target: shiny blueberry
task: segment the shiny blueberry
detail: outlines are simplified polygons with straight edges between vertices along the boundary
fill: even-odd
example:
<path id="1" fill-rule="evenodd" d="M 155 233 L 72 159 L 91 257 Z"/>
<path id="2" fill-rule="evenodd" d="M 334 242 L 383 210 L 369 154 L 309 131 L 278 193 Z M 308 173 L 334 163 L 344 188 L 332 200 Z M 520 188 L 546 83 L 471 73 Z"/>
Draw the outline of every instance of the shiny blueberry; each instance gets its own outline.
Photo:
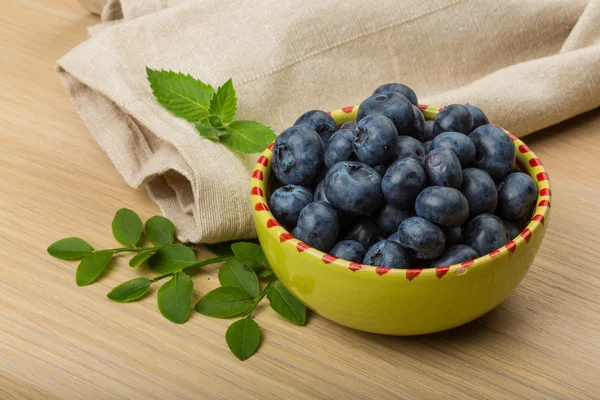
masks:
<path id="1" fill-rule="evenodd" d="M 400 94 L 405 96 L 413 105 L 418 107 L 418 101 L 416 93 L 409 87 L 405 85 L 397 83 L 392 83 L 388 84 L 385 84 L 378 87 L 373 93 L 374 94 L 389 92 L 396 92 Z"/>
<path id="2" fill-rule="evenodd" d="M 441 148 L 445 148 L 453 151 L 458 158 L 462 167 L 469 165 L 475 157 L 476 152 L 474 143 L 472 141 L 467 135 L 457 132 L 444 132 L 434 138 L 432 142 L 432 149 Z"/>
<path id="3" fill-rule="evenodd" d="M 504 220 L 502 221 L 505 227 L 508 232 L 510 238 L 513 239 L 519 235 L 521 231 L 520 227 L 519 229 L 519 224 L 515 221 Z"/>
<path id="4" fill-rule="evenodd" d="M 309 186 L 313 184 L 321 174 L 324 169 L 324 152 L 322 140 L 316 132 L 310 128 L 301 125 L 289 128 L 280 134 L 276 140 L 274 145 L 273 164 L 272 168 L 275 175 L 279 180 L 285 184 L 294 184 L 304 186 Z"/>
<path id="5" fill-rule="evenodd" d="M 479 257 L 477 251 L 469 246 L 462 244 L 452 246 L 448 247 L 441 257 L 433 261 L 430 267 L 435 268 L 457 264 L 475 259 Z"/>
<path id="6" fill-rule="evenodd" d="M 425 219 L 418 217 L 410 217 L 401 223 L 398 230 L 398 235 L 400 243 L 404 248 L 408 250 L 418 259 L 432 260 L 442 255 L 446 246 L 446 242 L 445 235 L 439 227 Z"/>
<path id="7" fill-rule="evenodd" d="M 460 188 L 462 181 L 462 172 L 460 162 L 454 153 L 450 150 L 443 148 L 436 149 L 432 149 L 426 156 L 423 163 L 426 174 L 429 179 L 429 183 L 434 186 L 443 186 L 452 187 L 457 189 Z"/>
<path id="8" fill-rule="evenodd" d="M 432 186 L 423 190 L 416 199 L 415 208 L 417 215 L 443 227 L 457 227 L 463 224 L 467 220 L 469 213 L 469 205 L 467 200 L 463 194 L 458 190 L 453 188 L 441 186 Z"/>
<path id="9" fill-rule="evenodd" d="M 354 132 L 347 129 L 341 129 L 334 133 L 329 140 L 329 144 L 326 149 L 324 155 L 324 161 L 327 168 L 331 168 L 336 163 L 342 161 L 348 161 L 354 159 L 353 140 Z"/>
<path id="10" fill-rule="evenodd" d="M 423 143 L 423 145 L 426 151 L 426 155 L 427 154 L 432 150 L 432 142 L 431 140 Z"/>
<path id="11" fill-rule="evenodd" d="M 357 120 L 359 122 L 365 117 L 369 115 L 378 114 L 386 116 L 392 121 L 396 128 L 398 135 L 405 135 L 414 126 L 414 113 L 411 102 L 404 96 L 395 92 L 386 92 L 373 95 L 362 102 L 358 109 Z"/>
<path id="12" fill-rule="evenodd" d="M 427 152 L 423 144 L 417 140 L 412 137 L 408 136 L 398 136 L 397 149 L 397 160 L 405 159 L 410 157 L 414 158 L 420 162 L 422 162 Z"/>
<path id="13" fill-rule="evenodd" d="M 329 254 L 341 259 L 353 262 L 362 263 L 362 261 L 366 252 L 365 248 L 359 242 L 351 240 L 343 240 L 334 245 L 332 249 L 329 252 Z"/>
<path id="14" fill-rule="evenodd" d="M 497 213 L 501 218 L 509 220 L 516 220 L 530 216 L 537 200 L 537 187 L 533 180 L 529 175 L 519 172 L 513 172 L 504 178 L 498 187 L 498 208 Z"/>
<path id="15" fill-rule="evenodd" d="M 423 141 L 429 141 L 433 140 L 434 136 L 433 131 L 434 121 L 430 120 L 431 121 L 425 121 L 424 130 L 424 136 Z"/>
<path id="16" fill-rule="evenodd" d="M 424 170 L 420 162 L 412 158 L 397 161 L 389 167 L 383 178 L 381 187 L 385 198 L 389 204 L 400 209 L 408 209 L 413 207 L 415 199 L 425 186 L 427 178 Z"/>
<path id="17" fill-rule="evenodd" d="M 418 107 L 413 105 L 414 118 L 414 122 L 412 128 L 410 128 L 406 135 L 414 138 L 420 141 L 423 141 L 425 137 L 425 120 L 423 115 L 421 111 Z"/>
<path id="18" fill-rule="evenodd" d="M 319 110 L 312 110 L 301 115 L 294 124 L 295 126 L 300 125 L 305 125 L 317 132 L 321 138 L 325 147 L 327 147 L 330 138 L 338 129 L 336 122 L 330 115 L 323 111 Z"/>
<path id="19" fill-rule="evenodd" d="M 397 232 L 398 226 L 406 219 L 410 217 L 409 211 L 405 209 L 399 209 L 387 203 L 376 213 L 374 220 L 377 225 L 388 234 L 390 233 Z"/>
<path id="20" fill-rule="evenodd" d="M 366 253 L 362 264 L 386 268 L 402 268 L 407 266 L 408 256 L 405 249 L 401 245 L 394 241 L 385 240 L 381 240 L 369 248 Z"/>
<path id="21" fill-rule="evenodd" d="M 484 112 L 479 108 L 470 104 L 466 104 L 465 106 L 469 111 L 472 114 L 474 122 L 473 126 L 473 130 L 483 125 L 489 124 L 489 122 L 488 118 Z"/>
<path id="22" fill-rule="evenodd" d="M 515 147 L 510 137 L 499 127 L 492 125 L 482 125 L 473 131 L 469 136 L 475 145 L 476 153 L 473 165 L 478 168 L 485 170 L 492 178 L 495 182 L 499 182 L 514 169 L 515 161 Z"/>
<path id="23" fill-rule="evenodd" d="M 340 129 L 346 129 L 354 131 L 357 125 L 356 120 L 350 120 L 341 125 Z"/>
<path id="24" fill-rule="evenodd" d="M 374 169 L 363 163 L 346 161 L 335 164 L 328 172 L 324 180 L 324 193 L 329 203 L 339 209 L 355 215 L 367 215 L 373 212 L 383 204 L 383 195 L 381 189 L 382 178 Z"/>
<path id="25" fill-rule="evenodd" d="M 473 130 L 473 117 L 469 111 L 465 106 L 458 104 L 452 104 L 443 108 L 436 116 L 434 121 L 433 132 L 434 137 L 444 132 L 460 132 L 468 135 Z"/>
<path id="26" fill-rule="evenodd" d="M 324 180 L 320 181 L 316 188 L 315 187 L 313 201 L 320 201 L 329 202 L 326 197 L 324 191 Z"/>
<path id="27" fill-rule="evenodd" d="M 480 214 L 469 222 L 465 235 L 465 244 L 475 249 L 480 256 L 485 255 L 503 246 L 510 241 L 509 235 L 502 221 L 494 215 L 488 214 Z"/>
<path id="28" fill-rule="evenodd" d="M 447 245 L 451 245 L 462 244 L 464 243 L 464 226 L 460 226 L 456 227 L 447 227 L 442 229 L 446 237 L 446 241 Z"/>
<path id="29" fill-rule="evenodd" d="M 299 240 L 321 251 L 326 252 L 332 247 L 336 240 L 338 234 L 339 226 L 338 215 L 335 209 L 329 204 L 325 202 L 313 202 L 306 206 L 300 213 L 296 227 L 292 230 L 292 235 Z"/>
<path id="30" fill-rule="evenodd" d="M 286 229 L 290 230 L 295 226 L 301 210 L 313 201 L 313 194 L 307 189 L 303 187 L 295 185 L 286 185 L 274 191 L 271 195 L 269 201 L 269 207 L 276 220 L 280 222 Z"/>
<path id="31" fill-rule="evenodd" d="M 386 233 L 373 222 L 368 219 L 361 219 L 350 229 L 346 236 L 346 239 L 359 242 L 365 249 L 369 248 L 375 243 L 386 238 Z"/>
<path id="32" fill-rule="evenodd" d="M 465 168 L 462 172 L 462 180 L 461 191 L 466 198 L 469 204 L 469 218 L 473 218 L 478 215 L 486 213 L 491 214 L 495 213 L 498 201 L 498 193 L 494 182 L 487 172 L 483 170 L 475 168 Z"/>
<path id="33" fill-rule="evenodd" d="M 388 236 L 387 240 L 394 241 L 398 243 L 400 243 L 398 233 L 397 231 Z"/>
<path id="34" fill-rule="evenodd" d="M 360 161 L 372 166 L 392 162 L 396 156 L 396 149 L 398 138 L 398 134 L 394 125 L 390 119 L 383 115 L 373 114 L 365 117 L 360 120 L 354 132 L 353 143 L 353 148 L 356 155 Z"/>

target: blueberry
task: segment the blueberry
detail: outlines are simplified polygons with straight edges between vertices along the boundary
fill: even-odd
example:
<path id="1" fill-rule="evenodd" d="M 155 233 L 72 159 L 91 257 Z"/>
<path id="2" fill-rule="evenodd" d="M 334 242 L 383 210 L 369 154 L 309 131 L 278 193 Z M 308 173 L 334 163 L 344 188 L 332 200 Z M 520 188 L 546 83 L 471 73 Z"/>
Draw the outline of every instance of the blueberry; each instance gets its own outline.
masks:
<path id="1" fill-rule="evenodd" d="M 350 120 L 341 125 L 340 129 L 348 129 L 354 131 L 357 125 L 357 124 L 356 120 Z"/>
<path id="2" fill-rule="evenodd" d="M 436 186 L 444 186 L 456 188 L 460 188 L 462 180 L 462 172 L 460 162 L 454 153 L 450 150 L 443 148 L 436 149 L 432 149 L 426 156 L 423 163 L 425 171 L 431 185 Z"/>
<path id="3" fill-rule="evenodd" d="M 333 134 L 329 140 L 329 144 L 324 153 L 324 161 L 327 168 L 331 168 L 336 162 L 354 160 L 353 141 L 354 131 L 346 129 L 341 129 Z"/>
<path id="4" fill-rule="evenodd" d="M 385 174 L 385 171 L 386 173 L 388 167 L 384 164 L 380 164 L 372 167 L 382 178 Z"/>
<path id="5" fill-rule="evenodd" d="M 292 235 L 299 240 L 319 250 L 326 252 L 332 247 L 338 234 L 339 226 L 338 215 L 335 209 L 328 203 L 320 201 L 311 203 L 304 208 L 300 213 L 296 227 L 292 230 Z"/>
<path id="6" fill-rule="evenodd" d="M 313 201 L 322 201 L 329 202 L 326 197 L 324 191 L 324 180 L 320 181 L 316 188 L 315 187 Z"/>
<path id="7" fill-rule="evenodd" d="M 486 213 L 493 214 L 496 210 L 498 199 L 498 193 L 495 185 L 488 173 L 483 170 L 475 168 L 465 168 L 462 172 L 462 180 L 461 191 L 465 196 L 469 204 L 469 218 L 473 218 L 478 215 Z"/>
<path id="8" fill-rule="evenodd" d="M 353 226 L 347 234 L 346 237 L 347 240 L 351 240 L 359 242 L 365 249 L 369 248 L 375 243 L 386 238 L 386 233 L 373 222 L 367 219 L 361 219 Z"/>
<path id="9" fill-rule="evenodd" d="M 390 166 L 384 176 L 381 185 L 384 196 L 388 203 L 395 207 L 402 209 L 412 208 L 417 195 L 422 191 L 426 184 L 426 174 L 420 162 L 412 158 L 397 161 Z"/>
<path id="10" fill-rule="evenodd" d="M 409 211 L 405 209 L 399 209 L 387 203 L 378 211 L 374 219 L 374 220 L 377 225 L 388 234 L 390 233 L 397 232 L 398 226 L 406 219 L 410 217 Z"/>
<path id="11" fill-rule="evenodd" d="M 401 245 L 394 241 L 385 240 L 381 240 L 368 249 L 364 257 L 363 264 L 386 268 L 402 268 L 407 266 L 408 262 L 408 258 L 405 250 Z"/>
<path id="12" fill-rule="evenodd" d="M 433 261 L 430 267 L 435 268 L 445 266 L 449 266 L 471 260 L 478 258 L 479 256 L 476 250 L 466 245 L 462 244 L 452 246 L 448 247 L 442 256 L 437 259 Z"/>
<path id="13" fill-rule="evenodd" d="M 412 128 L 410 128 L 406 135 L 414 138 L 420 141 L 423 141 L 425 137 L 425 120 L 422 112 L 418 107 L 413 105 L 414 118 L 414 122 Z"/>
<path id="14" fill-rule="evenodd" d="M 447 245 L 455 245 L 464 243 L 464 226 L 459 226 L 457 227 L 447 227 L 442 229 L 446 237 L 446 241 Z"/>
<path id="15" fill-rule="evenodd" d="M 510 241 L 509 235 L 502 221 L 494 215 L 490 214 L 480 214 L 470 221 L 467 227 L 465 238 L 465 244 L 475 249 L 480 256 L 485 255 L 503 246 Z"/>
<path id="16" fill-rule="evenodd" d="M 416 199 L 415 206 L 416 214 L 438 225 L 446 227 L 457 227 L 463 224 L 467 220 L 469 213 L 469 205 L 467 199 L 459 190 L 452 188 L 440 186 L 432 186 L 423 190 Z"/>
<path id="17" fill-rule="evenodd" d="M 514 169 L 515 161 L 515 147 L 510 137 L 499 127 L 492 125 L 482 125 L 473 131 L 469 136 L 475 145 L 476 153 L 473 165 L 478 168 L 485 170 L 492 178 L 495 182 L 499 182 Z"/>
<path id="18" fill-rule="evenodd" d="M 414 256 L 418 259 L 432 260 L 442 255 L 446 246 L 446 240 L 444 234 L 440 228 L 434 224 L 420 217 L 410 217 L 401 223 L 398 229 L 398 235 L 400 243 L 404 248 L 411 251 Z"/>
<path id="19" fill-rule="evenodd" d="M 444 132 L 434 138 L 432 142 L 432 149 L 441 148 L 446 148 L 454 152 L 460 162 L 461 166 L 465 167 L 471 163 L 475 157 L 476 152 L 474 143 L 472 141 L 467 135 L 457 132 Z"/>
<path id="20" fill-rule="evenodd" d="M 504 178 L 498 187 L 498 208 L 497 213 L 501 218 L 511 220 L 517 220 L 524 217 L 529 217 L 535 205 L 537 198 L 537 188 L 532 178 L 526 174 L 521 172 L 513 172 Z"/>
<path id="21" fill-rule="evenodd" d="M 355 215 L 367 215 L 371 213 L 381 206 L 383 202 L 383 195 L 381 189 L 382 178 L 374 169 L 363 163 L 346 161 L 335 164 L 328 172 L 324 180 L 324 192 L 330 204 L 341 210 L 348 212 Z"/>
<path id="22" fill-rule="evenodd" d="M 405 159 L 411 157 L 421 162 L 423 161 L 427 152 L 423 144 L 417 140 L 412 137 L 408 136 L 398 136 L 397 149 L 397 160 Z"/>
<path id="23" fill-rule="evenodd" d="M 341 259 L 353 262 L 362 263 L 362 261 L 366 252 L 365 248 L 359 242 L 351 240 L 343 240 L 334 245 L 334 246 L 329 252 L 329 254 Z"/>
<path id="24" fill-rule="evenodd" d="M 519 235 L 521 231 L 517 222 L 514 221 L 504 220 L 502 221 L 505 227 L 508 232 L 510 238 L 513 239 Z"/>
<path id="25" fill-rule="evenodd" d="M 301 115 L 294 124 L 295 126 L 304 125 L 312 129 L 318 133 L 322 140 L 325 148 L 327 147 L 331 136 L 338 130 L 337 124 L 331 116 L 325 112 L 320 110 L 312 110 Z"/>
<path id="26" fill-rule="evenodd" d="M 373 95 L 362 102 L 358 109 L 357 118 L 358 123 L 363 118 L 369 115 L 380 114 L 389 118 L 394 124 L 399 135 L 405 135 L 414 126 L 414 112 L 411 104 L 406 97 L 396 92 L 386 92 Z"/>
<path id="27" fill-rule="evenodd" d="M 385 84 L 378 87 L 373 93 L 373 95 L 381 93 L 391 92 L 395 92 L 400 94 L 406 97 L 413 105 L 418 107 L 418 101 L 416 93 L 409 87 L 405 85 L 397 83 L 388 83 L 390 84 Z"/>
<path id="28" fill-rule="evenodd" d="M 465 106 L 458 104 L 452 104 L 443 108 L 436 116 L 434 121 L 433 132 L 434 137 L 441 133 L 450 131 L 468 134 L 472 131 L 474 122 L 473 117 L 469 111 Z"/>
<path id="29" fill-rule="evenodd" d="M 391 120 L 384 115 L 375 114 L 364 117 L 360 120 L 354 132 L 353 143 L 353 148 L 356 155 L 360 161 L 372 166 L 387 163 L 393 161 L 396 156 L 396 149 L 398 138 L 398 134 Z"/>
<path id="30" fill-rule="evenodd" d="M 295 226 L 301 210 L 313 201 L 313 194 L 307 189 L 303 187 L 295 185 L 286 185 L 274 191 L 269 198 L 269 207 L 276 220 L 282 224 L 285 228 L 289 230 Z"/>
<path id="31" fill-rule="evenodd" d="M 432 150 L 432 142 L 431 140 L 423 143 L 423 145 L 426 151 L 426 155 L 427 154 Z"/>
<path id="32" fill-rule="evenodd" d="M 479 108 L 470 104 L 466 104 L 465 106 L 469 111 L 473 117 L 474 122 L 473 126 L 473 130 L 483 125 L 489 124 L 489 121 L 487 117 L 483 111 Z"/>
<path id="33" fill-rule="evenodd" d="M 398 243 L 400 243 L 398 233 L 397 231 L 388 236 L 387 240 L 394 241 Z"/>
<path id="34" fill-rule="evenodd" d="M 275 142 L 272 168 L 275 175 L 280 181 L 286 184 L 294 184 L 304 186 L 311 186 L 321 174 L 324 169 L 324 153 L 322 140 L 315 131 L 305 126 L 293 126 L 287 129 L 279 135 Z"/>
<path id="35" fill-rule="evenodd" d="M 428 120 L 430 121 L 425 121 L 424 130 L 424 136 L 423 141 L 429 141 L 433 140 L 434 136 L 433 131 L 434 121 Z"/>

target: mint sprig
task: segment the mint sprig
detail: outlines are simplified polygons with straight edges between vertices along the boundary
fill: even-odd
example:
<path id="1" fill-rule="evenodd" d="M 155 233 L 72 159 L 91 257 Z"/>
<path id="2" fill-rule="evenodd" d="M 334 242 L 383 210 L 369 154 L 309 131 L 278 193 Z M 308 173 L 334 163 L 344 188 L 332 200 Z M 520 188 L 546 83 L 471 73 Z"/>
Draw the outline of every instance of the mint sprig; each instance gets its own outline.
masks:
<path id="1" fill-rule="evenodd" d="M 154 70 L 146 67 L 147 77 L 155 97 L 162 106 L 174 115 L 193 123 L 200 136 L 214 140 L 218 140 L 230 150 L 246 154 L 256 153 L 265 149 L 276 137 L 272 129 L 256 121 L 234 120 L 237 109 L 237 99 L 231 78 L 215 91 L 212 87 L 186 74 L 162 70 Z"/>

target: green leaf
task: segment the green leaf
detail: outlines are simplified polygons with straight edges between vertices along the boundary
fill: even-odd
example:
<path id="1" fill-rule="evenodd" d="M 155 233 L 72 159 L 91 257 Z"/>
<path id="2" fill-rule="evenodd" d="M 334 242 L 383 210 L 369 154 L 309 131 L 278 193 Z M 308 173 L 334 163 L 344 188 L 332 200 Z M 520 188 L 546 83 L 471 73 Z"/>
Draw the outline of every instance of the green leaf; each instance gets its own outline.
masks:
<path id="1" fill-rule="evenodd" d="M 253 121 L 234 121 L 227 126 L 230 135 L 221 137 L 221 143 L 231 150 L 247 154 L 257 153 L 263 151 L 276 137 L 272 129 L 260 123 Z"/>
<path id="2" fill-rule="evenodd" d="M 90 284 L 96 280 L 108 265 L 113 255 L 112 251 L 95 251 L 85 256 L 78 266 L 76 273 L 76 282 L 78 286 L 84 286 Z"/>
<path id="3" fill-rule="evenodd" d="M 156 99 L 162 106 L 176 116 L 185 119 L 190 122 L 197 122 L 204 118 L 208 117 L 210 104 L 214 89 L 189 75 L 171 71 L 159 70 L 152 70 L 146 66 L 147 77 Z"/>
<path id="4" fill-rule="evenodd" d="M 228 134 L 227 130 L 223 128 L 217 128 L 201 123 L 196 123 L 195 125 L 196 129 L 202 137 L 218 137 L 223 136 Z"/>
<path id="5" fill-rule="evenodd" d="M 253 298 L 259 297 L 259 286 L 257 277 L 253 270 L 248 267 L 235 257 L 231 257 L 228 262 L 221 267 L 218 274 L 219 281 L 222 286 L 228 286 L 240 288 Z"/>
<path id="6" fill-rule="evenodd" d="M 223 86 L 219 87 L 216 93 L 212 98 L 210 104 L 210 114 L 219 117 L 223 122 L 228 123 L 232 121 L 237 111 L 237 101 L 234 88 L 233 89 L 232 79 L 229 79 Z"/>
<path id="7" fill-rule="evenodd" d="M 234 287 L 222 286 L 208 293 L 199 300 L 195 306 L 195 310 L 200 313 L 209 317 L 224 318 L 235 316 L 245 311 L 253 302 L 249 295 L 242 289 Z"/>
<path id="8" fill-rule="evenodd" d="M 137 254 L 133 257 L 130 259 L 129 263 L 130 267 L 137 267 L 141 265 L 149 258 L 154 254 L 154 250 L 146 250 Z"/>
<path id="9" fill-rule="evenodd" d="M 110 291 L 107 295 L 108 298 L 116 302 L 122 302 L 120 303 L 130 302 L 138 299 L 145 295 L 148 291 L 151 283 L 151 280 L 145 277 L 138 277 L 122 283 Z"/>
<path id="10" fill-rule="evenodd" d="M 125 246 L 134 247 L 139 242 L 143 228 L 142 222 L 139 216 L 134 211 L 124 208 L 118 210 L 112 222 L 112 227 L 113 235 L 118 242 Z"/>
<path id="11" fill-rule="evenodd" d="M 163 247 L 147 260 L 147 263 L 150 268 L 162 274 L 176 271 L 186 266 L 196 262 L 196 256 L 193 250 L 182 244 L 173 244 Z"/>
<path id="12" fill-rule="evenodd" d="M 273 271 L 269 268 L 264 268 L 259 272 L 258 277 L 262 279 L 263 278 L 267 278 L 272 276 L 273 275 Z"/>
<path id="13" fill-rule="evenodd" d="M 227 257 L 232 256 L 234 255 L 231 246 L 234 243 L 236 243 L 236 241 L 231 241 L 227 242 L 223 242 L 214 244 L 204 244 L 205 248 L 215 255 L 218 256 Z"/>
<path id="14" fill-rule="evenodd" d="M 305 324 L 306 320 L 306 306 L 293 296 L 280 282 L 276 282 L 272 287 L 267 296 L 270 301 L 271 308 L 283 317 L 296 324 L 301 325 Z"/>
<path id="15" fill-rule="evenodd" d="M 145 228 L 145 232 L 147 237 L 155 247 L 165 246 L 174 242 L 175 232 L 174 224 L 168 219 L 162 216 L 154 216 L 146 221 Z"/>
<path id="16" fill-rule="evenodd" d="M 256 270 L 264 266 L 268 265 L 264 254 L 262 248 L 258 245 L 253 243 L 245 242 L 239 242 L 231 244 L 231 250 L 240 261 L 251 268 Z"/>
<path id="17" fill-rule="evenodd" d="M 172 279 L 162 285 L 158 292 L 158 306 L 159 310 L 163 316 L 172 322 L 179 324 L 183 324 L 188 317 L 191 307 L 191 300 L 190 296 L 193 291 L 193 281 L 188 275 L 182 272 L 178 272 L 173 275 Z"/>
<path id="18" fill-rule="evenodd" d="M 47 252 L 54 257 L 66 260 L 71 260 L 83 258 L 94 250 L 92 246 L 82 239 L 75 237 L 71 237 L 56 241 L 47 248 Z"/>
<path id="19" fill-rule="evenodd" d="M 261 333 L 259 325 L 253 320 L 249 318 L 245 318 L 235 322 L 228 327 L 226 334 L 226 341 L 232 353 L 239 359 L 243 361 L 251 357 L 257 349 L 260 343 Z"/>

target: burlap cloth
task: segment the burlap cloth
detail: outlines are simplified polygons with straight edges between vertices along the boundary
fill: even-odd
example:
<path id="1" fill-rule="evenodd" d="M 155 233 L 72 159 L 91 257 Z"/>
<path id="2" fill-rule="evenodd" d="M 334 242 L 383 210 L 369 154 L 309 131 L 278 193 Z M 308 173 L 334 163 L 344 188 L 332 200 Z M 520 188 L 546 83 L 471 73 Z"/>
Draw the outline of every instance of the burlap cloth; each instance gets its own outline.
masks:
<path id="1" fill-rule="evenodd" d="M 250 168 L 256 156 L 242 157 L 213 142 L 199 137 L 192 125 L 167 113 L 154 99 L 145 76 L 145 67 L 187 72 L 216 87 L 232 76 L 238 97 L 239 118 L 258 120 L 273 127 L 278 132 L 291 125 L 299 114 L 310 109 L 326 110 L 357 104 L 382 83 L 401 82 L 413 87 L 422 103 L 439 105 L 470 102 L 486 110 L 492 122 L 522 136 L 600 106 L 600 0 L 587 1 L 545 0 L 479 1 L 439 0 L 434 2 L 382 0 L 375 1 L 281 0 L 112 0 L 102 9 L 102 25 L 90 28 L 91 38 L 58 60 L 57 71 L 82 119 L 130 186 L 144 185 L 164 214 L 175 222 L 181 241 L 212 242 L 255 236 L 249 201 Z M 102 0 L 80 0 L 99 12 Z"/>

